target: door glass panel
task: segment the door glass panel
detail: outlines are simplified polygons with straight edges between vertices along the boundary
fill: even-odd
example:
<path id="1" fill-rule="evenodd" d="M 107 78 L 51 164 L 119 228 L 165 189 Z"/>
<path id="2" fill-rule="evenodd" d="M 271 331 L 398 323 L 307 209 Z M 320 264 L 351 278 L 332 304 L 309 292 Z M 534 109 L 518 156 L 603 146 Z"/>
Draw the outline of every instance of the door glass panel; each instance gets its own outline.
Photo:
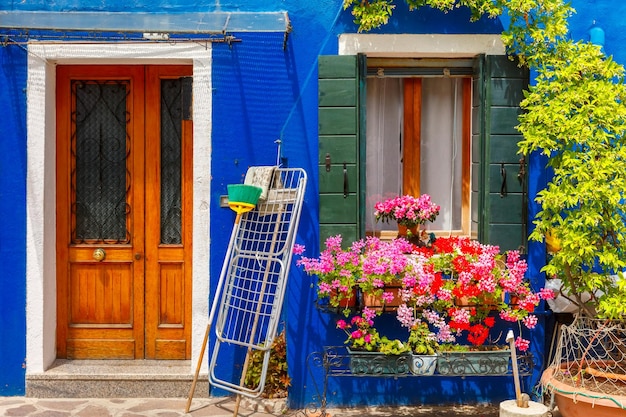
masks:
<path id="1" fill-rule="evenodd" d="M 82 81 L 74 80 L 71 85 L 73 108 L 72 116 L 75 127 L 72 136 L 72 152 L 75 165 L 72 174 L 73 243 L 127 243 L 130 239 L 127 224 L 127 216 L 130 211 L 127 195 L 130 186 L 128 182 L 127 161 L 130 150 L 130 140 L 127 130 L 129 119 L 126 102 L 130 84 L 126 81 Z"/>
<path id="2" fill-rule="evenodd" d="M 181 130 L 182 126 L 182 79 L 163 79 L 161 83 L 161 192 L 161 244 L 182 244 L 181 180 L 182 158 Z"/>

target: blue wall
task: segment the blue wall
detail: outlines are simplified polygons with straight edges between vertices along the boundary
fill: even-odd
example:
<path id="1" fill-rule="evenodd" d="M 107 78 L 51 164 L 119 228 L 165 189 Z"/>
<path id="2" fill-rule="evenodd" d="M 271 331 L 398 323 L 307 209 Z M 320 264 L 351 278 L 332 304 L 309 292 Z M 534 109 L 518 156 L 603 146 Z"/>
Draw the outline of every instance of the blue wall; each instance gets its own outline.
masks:
<path id="1" fill-rule="evenodd" d="M 26 218 L 26 193 L 26 131 L 25 118 L 26 54 L 22 49 L 13 46 L 0 49 L 0 102 L 4 113 L 0 119 L 0 289 L 0 368 L 0 395 L 18 395 L 24 393 L 25 357 L 25 308 L 26 290 L 25 286 Z"/>
<path id="2" fill-rule="evenodd" d="M 0 0 L 0 10 L 94 10 L 152 12 L 210 11 L 215 10 L 270 11 L 287 10 L 293 27 L 284 51 L 282 34 L 238 33 L 243 42 L 232 45 L 215 44 L 213 51 L 213 126 L 211 242 L 211 277 L 218 278 L 234 218 L 231 210 L 219 208 L 219 196 L 226 193 L 226 184 L 240 182 L 248 166 L 274 164 L 277 153 L 276 139 L 282 140 L 282 156 L 288 166 L 305 168 L 310 176 L 298 241 L 307 246 L 307 256 L 318 254 L 317 145 L 317 55 L 337 54 L 338 34 L 357 31 L 348 12 L 342 12 L 342 0 L 250 0 L 190 3 L 183 0 L 99 1 L 35 0 L 17 4 L 10 0 Z M 0 126 L 0 257 L 0 356 L 0 395 L 23 395 L 24 389 L 25 333 L 25 247 L 26 131 L 25 122 L 26 52 L 18 46 L 0 47 L 0 96 L 4 111 Z M 512 378 L 450 378 L 364 379 L 336 378 L 329 381 L 328 398 L 330 404 L 388 404 L 485 402 L 511 398 L 513 390 Z M 340 345 L 343 341 L 342 334 L 334 328 L 335 316 L 320 312 L 314 307 L 315 292 L 311 285 L 312 279 L 293 267 L 283 313 L 288 334 L 289 369 L 292 377 L 291 407 L 301 407 L 312 401 L 322 387 L 322 370 L 308 356 L 328 345 Z M 470 24 L 467 10 L 459 10 L 446 14 L 431 9 L 409 12 L 399 5 L 389 26 L 374 33 L 499 33 L 504 25 L 498 20 L 485 19 Z M 626 50 L 620 49 L 625 40 L 620 19 L 626 12 L 626 4 L 608 0 L 577 0 L 572 3 L 580 12 L 571 19 L 572 38 L 586 40 L 594 19 L 606 32 L 605 50 L 619 62 L 626 62 Z M 544 245 L 530 244 L 529 274 L 538 287 L 543 279 L 539 271 L 545 260 Z M 545 183 L 544 161 L 533 157 L 530 162 L 529 186 L 531 198 Z M 544 345 L 543 331 L 534 333 L 533 347 L 540 348 Z M 531 203 L 530 216 L 539 209 Z"/>

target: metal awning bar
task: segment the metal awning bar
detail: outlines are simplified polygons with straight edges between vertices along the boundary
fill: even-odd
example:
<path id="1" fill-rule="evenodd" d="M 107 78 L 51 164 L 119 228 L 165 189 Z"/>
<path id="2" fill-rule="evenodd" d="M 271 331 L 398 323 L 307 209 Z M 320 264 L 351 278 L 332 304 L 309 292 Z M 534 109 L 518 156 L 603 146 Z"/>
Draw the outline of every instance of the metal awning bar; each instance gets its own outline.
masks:
<path id="1" fill-rule="evenodd" d="M 33 31 L 85 32 L 138 33 L 158 33 L 179 34 L 210 35 L 240 32 L 286 32 L 290 30 L 289 20 L 286 12 L 221 12 L 165 13 L 94 12 L 80 12 L 4 11 L 0 11 L 0 30 Z"/>

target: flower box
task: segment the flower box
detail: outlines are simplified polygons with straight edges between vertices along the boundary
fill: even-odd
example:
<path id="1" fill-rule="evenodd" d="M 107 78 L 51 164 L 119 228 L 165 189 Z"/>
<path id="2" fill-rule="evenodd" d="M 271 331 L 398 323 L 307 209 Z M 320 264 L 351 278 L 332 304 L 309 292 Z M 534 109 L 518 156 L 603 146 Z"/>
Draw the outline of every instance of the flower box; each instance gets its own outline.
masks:
<path id="1" fill-rule="evenodd" d="M 409 373 L 410 364 L 412 360 L 411 355 L 407 354 L 399 355 L 390 355 L 378 352 L 360 351 L 347 348 L 349 355 L 349 366 L 350 370 L 353 375 L 399 375 Z"/>
<path id="2" fill-rule="evenodd" d="M 437 373 L 444 375 L 503 375 L 508 373 L 511 352 L 507 349 L 499 349 L 497 350 L 465 351 L 458 351 L 440 352 L 437 361 Z"/>
<path id="3" fill-rule="evenodd" d="M 366 293 L 362 294 L 362 306 L 378 311 L 382 310 L 385 311 L 392 311 L 402 304 L 402 285 L 401 281 L 395 281 L 390 284 L 385 285 L 382 292 L 389 292 L 393 294 L 393 300 L 389 302 L 384 302 L 382 296 Z"/>
<path id="4" fill-rule="evenodd" d="M 318 296 L 329 298 L 331 306 L 338 307 L 337 291 L 357 290 L 358 296 L 354 312 L 361 312 L 347 321 L 342 318 L 337 320 L 337 328 L 344 331 L 347 336 L 346 344 L 359 349 L 394 354 L 413 351 L 425 354 L 436 352 L 439 346 L 425 350 L 417 348 L 424 342 L 455 344 L 459 336 L 478 348 L 490 339 L 489 334 L 498 320 L 522 325 L 531 330 L 538 324 L 538 317 L 532 313 L 542 300 L 550 300 L 555 294 L 547 288 L 534 293 L 526 276 L 527 262 L 517 250 L 501 254 L 497 246 L 487 245 L 468 237 L 439 237 L 429 245 L 418 245 L 401 238 L 385 241 L 373 236 L 353 242 L 345 250 L 341 235 L 326 238 L 326 249 L 316 258 L 302 257 L 300 261 L 307 273 L 318 276 Z M 453 362 L 444 358 L 440 368 L 445 374 L 502 374 L 508 371 L 509 353 L 495 353 L 495 359 L 486 360 L 480 359 L 485 354 L 477 353 L 475 359 L 468 358 L 470 354 L 463 354 Z M 395 312 L 400 325 L 409 331 L 406 339 L 395 339 L 398 345 L 388 351 L 385 346 L 391 342 L 374 324 L 374 318 L 385 311 Z M 520 335 L 515 340 L 515 347 L 523 352 L 528 349 L 529 342 Z M 342 312 L 347 318 L 352 311 L 345 307 Z M 423 324 L 426 329 L 415 329 Z M 382 370 L 374 373 L 390 372 Z"/>
<path id="5" fill-rule="evenodd" d="M 330 304 L 337 304 L 337 308 L 338 307 L 342 309 L 355 307 L 357 299 L 357 292 L 354 287 L 348 294 L 341 294 L 336 290 L 332 290 L 328 300 L 334 301 Z"/>
<path id="6" fill-rule="evenodd" d="M 415 354 L 411 355 L 410 370 L 413 375 L 428 376 L 433 375 L 436 369 L 438 355 L 418 355 Z"/>

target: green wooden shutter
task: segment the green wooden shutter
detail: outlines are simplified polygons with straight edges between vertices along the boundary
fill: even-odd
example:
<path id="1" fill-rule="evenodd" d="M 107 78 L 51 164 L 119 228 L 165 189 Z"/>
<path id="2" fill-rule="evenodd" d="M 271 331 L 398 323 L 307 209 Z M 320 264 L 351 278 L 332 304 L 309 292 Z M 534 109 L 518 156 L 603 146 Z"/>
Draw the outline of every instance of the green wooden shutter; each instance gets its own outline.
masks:
<path id="1" fill-rule="evenodd" d="M 365 131 L 365 78 L 366 70 L 365 55 L 356 56 L 320 56 L 318 62 L 319 90 L 319 117 L 318 121 L 319 145 L 319 193 L 320 239 L 322 244 L 328 236 L 342 234 L 346 244 L 362 237 L 364 230 L 364 202 L 365 184 L 364 179 Z"/>
<path id="2" fill-rule="evenodd" d="M 481 56 L 476 59 L 474 70 L 474 80 L 472 148 L 472 232 L 481 242 L 500 246 L 501 250 L 525 249 L 526 239 L 526 204 L 525 181 L 519 181 L 520 165 L 517 144 L 522 137 L 515 128 L 518 124 L 518 117 L 521 111 L 519 105 L 523 97 L 523 90 L 528 87 L 529 77 L 528 70 L 522 68 L 505 56 Z M 503 177 L 501 173 L 503 168 L 506 174 L 506 195 L 502 193 Z"/>

